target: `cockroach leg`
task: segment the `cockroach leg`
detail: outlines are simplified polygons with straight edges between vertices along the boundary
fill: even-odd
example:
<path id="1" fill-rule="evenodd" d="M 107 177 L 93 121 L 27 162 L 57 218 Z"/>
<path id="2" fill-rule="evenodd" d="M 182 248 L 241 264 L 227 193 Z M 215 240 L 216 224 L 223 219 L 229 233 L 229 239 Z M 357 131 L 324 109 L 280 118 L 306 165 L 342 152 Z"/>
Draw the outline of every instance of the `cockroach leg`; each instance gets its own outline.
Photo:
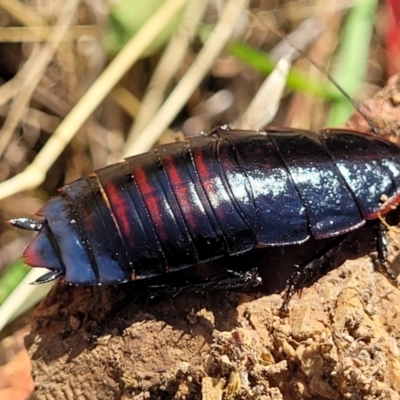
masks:
<path id="1" fill-rule="evenodd" d="M 205 280 L 195 283 L 189 283 L 185 285 L 179 286 L 166 285 L 148 286 L 152 298 L 163 296 L 173 297 L 178 295 L 190 293 L 202 293 L 216 290 L 228 290 L 240 288 L 242 289 L 257 286 L 261 283 L 261 279 L 258 273 L 258 268 L 254 268 L 247 271 L 237 271 L 227 270 L 229 277 L 219 279 Z"/>
<path id="2" fill-rule="evenodd" d="M 302 288 L 306 284 L 312 283 L 320 277 L 322 267 L 326 265 L 329 259 L 337 253 L 348 239 L 351 234 L 352 233 L 340 236 L 331 241 L 320 251 L 301 265 L 295 265 L 296 270 L 289 279 L 283 296 L 283 302 L 279 311 L 282 316 L 287 316 L 289 312 L 289 303 L 295 292 Z"/>
<path id="3" fill-rule="evenodd" d="M 129 283 L 121 286 L 126 295 L 116 303 L 105 315 L 94 330 L 90 335 L 90 342 L 96 341 L 104 331 L 111 320 L 122 313 L 130 304 L 135 303 L 139 300 L 146 303 L 151 300 L 168 297 L 175 297 L 179 295 L 193 293 L 203 293 L 215 290 L 228 290 L 240 288 L 246 288 L 258 286 L 261 282 L 257 267 L 246 271 L 238 271 L 226 270 L 230 277 L 212 280 L 206 280 L 196 283 L 190 283 L 180 286 L 172 286 L 171 284 L 153 285 L 145 285 L 139 286 L 135 284 L 132 291 L 132 285 Z"/>

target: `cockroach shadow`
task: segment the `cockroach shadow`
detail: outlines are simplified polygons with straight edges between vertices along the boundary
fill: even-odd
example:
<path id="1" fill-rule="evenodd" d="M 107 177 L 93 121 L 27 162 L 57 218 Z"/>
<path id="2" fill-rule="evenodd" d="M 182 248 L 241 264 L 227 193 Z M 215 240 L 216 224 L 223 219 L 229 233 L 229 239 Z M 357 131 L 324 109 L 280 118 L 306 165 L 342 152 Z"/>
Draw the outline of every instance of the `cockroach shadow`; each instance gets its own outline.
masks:
<path id="1" fill-rule="evenodd" d="M 264 296 L 284 292 L 288 280 L 294 273 L 296 265 L 300 265 L 325 246 L 325 241 L 311 240 L 300 246 L 286 246 L 282 248 L 256 249 L 251 252 L 184 270 L 164 275 L 153 280 L 139 281 L 125 285 L 97 287 L 73 287 L 59 283 L 50 293 L 39 309 L 35 318 L 31 333 L 27 338 L 27 347 L 31 346 L 36 336 L 41 335 L 41 342 L 35 353 L 34 357 L 44 357 L 50 360 L 68 353 L 70 358 L 74 358 L 86 349 L 96 347 L 96 340 L 108 335 L 121 337 L 126 329 L 138 323 L 145 324 L 151 321 L 161 321 L 184 334 L 201 335 L 206 343 L 212 343 L 212 330 L 229 331 L 236 327 L 238 317 L 236 307 L 241 303 Z M 355 259 L 374 252 L 376 248 L 376 222 L 371 222 L 348 237 L 341 247 L 340 251 L 319 268 L 312 277 L 306 277 L 298 289 L 308 287 L 321 276 L 338 267 L 347 259 Z M 214 285 L 213 290 L 198 290 L 198 284 L 228 279 L 232 274 L 225 275 L 221 272 L 227 270 L 241 272 L 256 268 L 263 283 L 257 286 L 231 290 L 218 290 L 218 285 Z M 209 311 L 213 316 L 213 322 L 197 313 L 202 309 Z M 399 211 L 390 216 L 390 224 L 399 220 Z M 184 287 L 182 294 L 174 289 Z"/>

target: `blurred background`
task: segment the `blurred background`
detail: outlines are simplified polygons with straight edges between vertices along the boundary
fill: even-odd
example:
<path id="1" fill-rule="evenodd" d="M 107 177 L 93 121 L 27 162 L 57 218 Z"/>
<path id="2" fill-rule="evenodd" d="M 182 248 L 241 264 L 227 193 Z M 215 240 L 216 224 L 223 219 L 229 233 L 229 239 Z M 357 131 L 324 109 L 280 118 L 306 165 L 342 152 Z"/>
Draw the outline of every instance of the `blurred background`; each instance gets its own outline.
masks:
<path id="1" fill-rule="evenodd" d="M 327 74 L 331 75 L 349 96 L 360 102 L 372 97 L 400 67 L 400 6 L 398 0 L 334 0 L 257 0 L 251 1 L 207 0 L 92 0 L 88 1 L 34 0 L 0 0 L 0 209 L 0 304 L 4 301 L 28 272 L 20 256 L 32 235 L 10 227 L 6 221 L 13 217 L 33 216 L 49 198 L 56 194 L 59 187 L 121 158 L 144 151 L 154 144 L 170 142 L 235 121 L 246 109 L 264 80 L 283 56 L 293 62 L 283 94 L 265 98 L 266 108 L 271 98 L 278 111 L 271 121 L 272 125 L 311 129 L 327 126 L 341 126 L 355 109 L 329 81 Z M 29 319 L 32 311 L 28 311 L 0 332 L 0 399 L 29 398 L 32 384 L 29 378 L 29 362 L 23 352 L 23 336 L 29 329 Z M 36 160 L 28 174 L 23 173 Z M 18 386 L 12 379 L 18 375 Z"/>

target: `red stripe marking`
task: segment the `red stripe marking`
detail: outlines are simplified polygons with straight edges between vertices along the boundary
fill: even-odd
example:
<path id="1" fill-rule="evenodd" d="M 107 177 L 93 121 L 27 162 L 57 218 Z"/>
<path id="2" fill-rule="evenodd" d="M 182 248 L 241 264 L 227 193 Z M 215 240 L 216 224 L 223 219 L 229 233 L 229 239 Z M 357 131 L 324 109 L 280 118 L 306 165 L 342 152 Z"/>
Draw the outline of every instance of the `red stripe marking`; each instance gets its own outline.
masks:
<path id="1" fill-rule="evenodd" d="M 120 193 L 120 192 L 112 182 L 109 182 L 105 184 L 104 188 L 114 213 L 118 222 L 119 227 L 122 233 L 124 238 L 129 240 L 129 245 L 134 245 L 133 238 L 131 226 L 131 222 L 127 216 L 127 211 L 131 206 L 127 200 Z"/>
<path id="2" fill-rule="evenodd" d="M 162 207 L 160 207 L 159 198 L 159 194 L 157 188 L 149 184 L 145 171 L 140 167 L 138 167 L 133 170 L 133 174 L 137 183 L 139 189 L 142 195 L 144 201 L 146 205 L 151 218 L 155 226 L 156 231 L 161 235 L 160 239 L 167 239 L 167 230 L 162 219 L 161 220 Z"/>
<path id="3" fill-rule="evenodd" d="M 211 196 L 215 197 L 215 186 L 212 181 L 210 171 L 208 168 L 207 164 L 205 163 L 203 155 L 200 152 L 196 151 L 197 152 L 193 154 L 194 157 L 197 170 L 198 170 L 199 178 L 202 184 L 207 195 L 211 195 Z"/>
<path id="4" fill-rule="evenodd" d="M 188 187 L 187 183 L 183 181 L 180 172 L 174 163 L 172 157 L 170 156 L 163 160 L 168 171 L 170 178 L 170 182 L 174 192 L 178 200 L 183 213 L 188 222 L 191 227 L 195 227 L 195 222 L 192 217 L 193 215 L 192 208 L 193 210 L 192 202 L 189 201 L 188 191 Z"/>
<path id="5" fill-rule="evenodd" d="M 212 177 L 203 156 L 200 152 L 196 152 L 194 155 L 196 166 L 198 170 L 200 180 L 206 193 L 217 216 L 220 221 L 226 220 L 227 217 L 225 211 L 224 207 L 220 207 L 221 203 L 224 202 L 223 195 L 225 198 L 225 188 L 217 194 L 218 189 L 218 185 Z"/>

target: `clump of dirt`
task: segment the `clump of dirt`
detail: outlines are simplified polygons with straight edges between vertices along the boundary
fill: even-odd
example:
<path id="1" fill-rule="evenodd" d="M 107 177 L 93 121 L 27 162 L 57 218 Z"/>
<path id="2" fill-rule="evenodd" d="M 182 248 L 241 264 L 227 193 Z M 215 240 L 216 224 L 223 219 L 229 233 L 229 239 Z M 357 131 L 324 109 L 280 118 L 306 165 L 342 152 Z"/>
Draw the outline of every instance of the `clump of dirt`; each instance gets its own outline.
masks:
<path id="1" fill-rule="evenodd" d="M 111 398 L 136 399 L 155 398 L 194 399 L 284 399 L 399 398 L 400 386 L 400 369 L 398 339 L 400 335 L 400 324 L 397 306 L 400 300 L 400 292 L 379 274 L 373 272 L 373 262 L 367 256 L 360 259 L 348 261 L 341 267 L 332 271 L 292 301 L 289 318 L 282 318 L 277 314 L 282 300 L 279 295 L 245 294 L 228 292 L 181 296 L 150 305 L 133 305 L 110 320 L 104 334 L 92 343 L 89 333 L 106 314 L 104 309 L 112 298 L 116 299 L 116 291 L 96 288 L 75 288 L 58 285 L 38 311 L 35 326 L 27 340 L 33 366 L 37 398 L 59 398 L 82 395 L 87 398 Z"/>

